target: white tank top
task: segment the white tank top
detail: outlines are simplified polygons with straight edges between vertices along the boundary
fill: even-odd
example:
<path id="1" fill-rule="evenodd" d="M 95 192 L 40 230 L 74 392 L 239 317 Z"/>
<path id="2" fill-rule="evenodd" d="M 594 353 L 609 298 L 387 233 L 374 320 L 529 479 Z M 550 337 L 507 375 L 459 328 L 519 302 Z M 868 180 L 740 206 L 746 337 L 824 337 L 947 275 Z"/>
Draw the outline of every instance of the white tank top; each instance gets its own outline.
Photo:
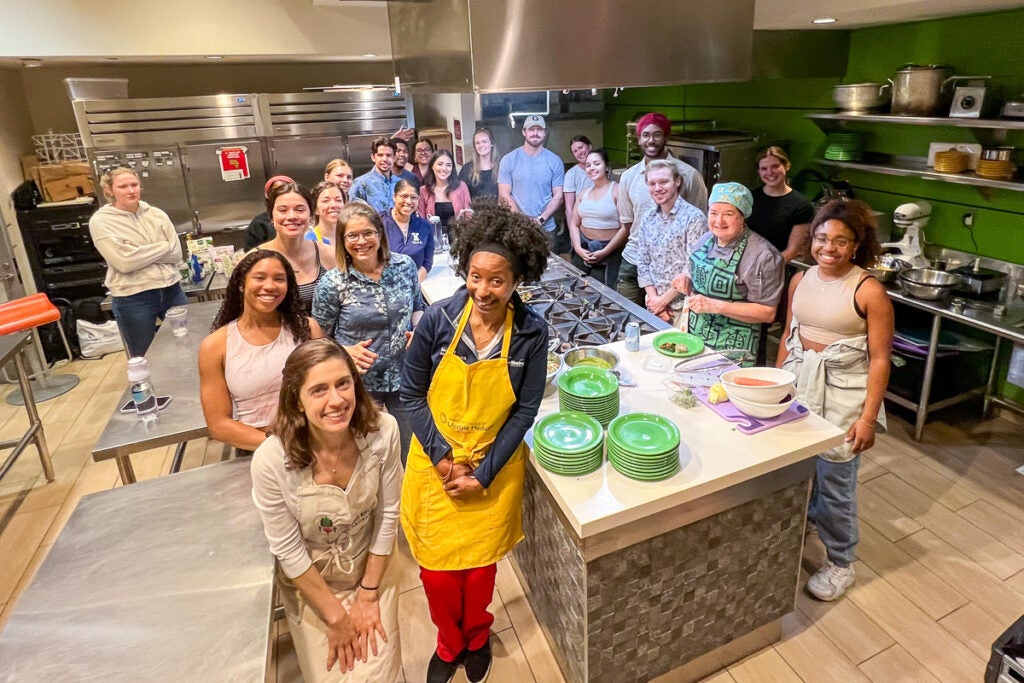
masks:
<path id="1" fill-rule="evenodd" d="M 857 311 L 855 305 L 855 293 L 866 271 L 856 265 L 842 278 L 832 281 L 822 281 L 818 275 L 818 265 L 807 270 L 794 293 L 792 306 L 793 314 L 799 324 L 799 334 L 810 341 L 825 345 L 841 340 L 864 335 L 867 330 L 867 321 Z"/>
<path id="2" fill-rule="evenodd" d="M 596 200 L 591 200 L 590 196 L 594 189 L 593 187 L 589 188 L 582 193 L 577 204 L 577 209 L 581 218 L 581 226 L 590 229 L 611 229 L 619 227 L 619 218 L 613 195 L 616 183 L 611 182 L 604 196 Z"/>
<path id="3" fill-rule="evenodd" d="M 271 423 L 276 415 L 282 378 L 281 374 L 287 357 L 297 345 L 290 330 L 283 324 L 277 338 L 271 343 L 256 347 L 245 340 L 237 328 L 237 321 L 231 321 L 227 326 L 225 365 L 225 378 L 232 401 L 235 419 L 246 425 L 261 428 Z"/>

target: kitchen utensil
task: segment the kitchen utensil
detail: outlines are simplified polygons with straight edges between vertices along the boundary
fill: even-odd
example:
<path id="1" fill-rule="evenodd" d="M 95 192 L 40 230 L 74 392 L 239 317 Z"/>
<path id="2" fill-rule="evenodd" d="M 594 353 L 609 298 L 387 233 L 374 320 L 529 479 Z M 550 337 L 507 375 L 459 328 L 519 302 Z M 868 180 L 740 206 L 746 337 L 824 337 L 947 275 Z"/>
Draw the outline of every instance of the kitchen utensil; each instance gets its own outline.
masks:
<path id="1" fill-rule="evenodd" d="M 928 66 L 907 64 L 895 73 L 893 79 L 888 79 L 893 86 L 891 112 L 896 115 L 915 116 L 927 116 L 933 113 L 943 101 L 943 89 L 950 81 L 952 67 L 932 64 Z"/>
<path id="2" fill-rule="evenodd" d="M 873 111 L 882 108 L 889 102 L 891 94 L 891 85 L 887 83 L 859 83 L 857 84 L 841 84 L 833 86 L 832 95 L 834 103 L 839 110 L 852 113 Z"/>
<path id="3" fill-rule="evenodd" d="M 980 259 L 976 259 L 972 266 L 962 266 L 951 271 L 960 277 L 960 281 L 954 287 L 955 291 L 978 295 L 999 291 L 1002 287 L 1007 275 L 1001 271 L 980 267 Z"/>
<path id="4" fill-rule="evenodd" d="M 950 118 L 981 118 L 986 92 L 986 88 L 982 85 L 975 85 L 970 84 L 955 86 L 949 113 Z"/>
<path id="5" fill-rule="evenodd" d="M 998 146 L 994 147 L 983 147 L 980 159 L 991 161 L 1012 161 L 1015 148 L 1011 146 Z"/>
<path id="6" fill-rule="evenodd" d="M 677 372 L 702 372 L 718 368 L 722 372 L 721 368 L 727 366 L 736 366 L 747 363 L 754 363 L 755 357 L 745 349 L 723 349 L 699 357 L 677 362 L 673 369 Z M 727 369 L 736 369 L 730 367 Z"/>
<path id="7" fill-rule="evenodd" d="M 884 254 L 877 257 L 874 264 L 866 269 L 869 273 L 881 282 L 886 283 L 894 281 L 898 277 L 898 273 L 911 267 L 908 262 L 889 254 Z"/>
<path id="8" fill-rule="evenodd" d="M 688 358 L 702 353 L 704 349 L 704 343 L 702 339 L 694 335 L 675 330 L 669 330 L 661 333 L 655 336 L 652 341 L 653 347 L 660 353 L 667 356 L 679 358 Z M 670 350 L 661 346 L 669 344 L 681 345 L 685 347 L 686 351 Z"/>
<path id="9" fill-rule="evenodd" d="M 547 358 L 546 385 L 545 387 L 544 396 L 550 395 L 556 391 L 557 387 L 553 381 L 557 375 L 564 367 L 563 359 L 556 353 L 549 351 Z M 557 345 L 557 340 L 551 340 Z"/>
<path id="10" fill-rule="evenodd" d="M 1024 100 L 1020 100 L 1016 101 L 1007 101 L 1003 106 L 1001 110 L 1001 117 L 1006 118 L 1012 118 L 1017 119 L 1024 118 Z"/>
<path id="11" fill-rule="evenodd" d="M 707 388 L 698 387 L 692 390 L 698 401 L 728 422 L 736 423 L 736 430 L 745 434 L 754 434 L 795 420 L 808 414 L 808 409 L 798 401 L 794 401 L 785 412 L 775 417 L 767 419 L 753 418 L 743 413 L 730 401 L 714 404 L 707 402 Z"/>
<path id="12" fill-rule="evenodd" d="M 729 401 L 742 412 L 748 416 L 760 419 L 769 419 L 778 416 L 785 412 L 794 401 L 793 395 L 788 395 L 788 397 L 782 401 L 777 403 L 760 403 L 744 400 L 738 397 L 730 397 Z"/>
<path id="13" fill-rule="evenodd" d="M 960 173 L 968 169 L 970 157 L 968 153 L 959 151 L 955 149 L 951 149 L 935 153 L 934 167 L 936 171 L 946 173 Z"/>
<path id="14" fill-rule="evenodd" d="M 991 179 L 1008 179 L 1012 177 L 1016 171 L 1016 167 L 1013 161 L 1005 160 L 1006 161 L 979 159 L 976 170 L 978 176 Z"/>
<path id="15" fill-rule="evenodd" d="M 899 276 L 901 284 L 911 296 L 926 300 L 940 300 L 949 295 L 961 278 L 956 274 L 931 268 L 916 268 L 907 271 L 901 272 Z"/>
<path id="16" fill-rule="evenodd" d="M 974 143 L 950 142 L 933 142 L 929 144 L 929 152 L 927 162 L 928 167 L 934 167 L 935 163 L 935 153 L 952 149 L 959 151 L 968 153 L 969 157 L 968 165 L 968 169 L 975 170 L 978 161 L 981 157 L 982 149 L 982 145 Z"/>
<path id="17" fill-rule="evenodd" d="M 723 373 L 720 379 L 730 400 L 736 397 L 752 402 L 768 404 L 777 403 L 794 392 L 796 377 L 792 372 L 780 368 L 758 367 L 734 369 Z M 759 382 L 771 382 L 767 385 L 750 385 L 741 383 L 744 379 Z"/>
<path id="18" fill-rule="evenodd" d="M 618 367 L 620 360 L 617 354 L 609 350 L 591 346 L 577 346 L 566 351 L 563 357 L 565 365 L 569 367 L 596 367 L 611 370 Z"/>
<path id="19" fill-rule="evenodd" d="M 702 386 L 709 387 L 719 381 L 719 374 L 713 370 L 708 372 L 676 373 L 671 376 L 669 380 L 677 381 L 688 386 Z"/>

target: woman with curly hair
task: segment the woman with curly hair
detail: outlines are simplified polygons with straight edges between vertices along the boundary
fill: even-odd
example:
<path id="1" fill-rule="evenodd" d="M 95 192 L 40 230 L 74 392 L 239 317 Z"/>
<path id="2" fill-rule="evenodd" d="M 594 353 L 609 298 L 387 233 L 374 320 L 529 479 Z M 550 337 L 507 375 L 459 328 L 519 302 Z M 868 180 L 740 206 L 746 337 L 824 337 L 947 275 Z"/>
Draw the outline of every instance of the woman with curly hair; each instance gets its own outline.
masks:
<path id="1" fill-rule="evenodd" d="M 259 249 L 247 255 L 234 269 L 226 289 L 224 301 L 211 327 L 211 333 L 201 343 L 198 355 L 201 405 L 211 438 L 232 445 L 241 451 L 252 451 L 266 439 L 266 429 L 276 415 L 282 368 L 290 352 L 302 342 L 322 336 L 316 321 L 306 317 L 298 292 L 294 271 L 286 258 L 276 251 Z"/>
<path id="2" fill-rule="evenodd" d="M 844 445 L 819 454 L 808 514 L 826 548 L 827 561 L 807 582 L 807 590 L 816 598 L 827 601 L 838 599 L 854 581 L 853 555 L 858 540 L 856 490 L 859 454 L 874 445 L 876 428 L 885 426 L 883 399 L 888 380 L 894 327 L 893 307 L 884 287 L 864 270 L 879 253 L 873 212 L 865 202 L 857 201 L 832 201 L 819 210 L 811 225 L 811 253 L 817 265 L 794 277 L 789 288 L 787 325 L 788 337 L 781 342 L 776 365 L 795 372 L 797 397 L 808 407 L 847 432 Z"/>
<path id="3" fill-rule="evenodd" d="M 466 285 L 449 298 L 427 308 L 406 355 L 400 393 L 410 415 L 414 435 L 402 490 L 401 521 L 413 555 L 418 562 L 432 620 L 438 630 L 437 648 L 428 666 L 427 681 L 450 681 L 461 657 L 469 682 L 485 679 L 492 661 L 488 633 L 494 617 L 487 611 L 493 592 L 497 564 L 522 538 L 522 495 L 527 448 L 522 439 L 537 415 L 545 384 L 547 323 L 520 299 L 516 286 L 538 281 L 546 266 L 549 242 L 542 228 L 529 218 L 498 205 L 496 200 L 477 200 L 473 214 L 454 220 L 451 227 L 458 236 L 451 249 Z"/>
<path id="4" fill-rule="evenodd" d="M 399 461 L 398 428 L 393 416 L 379 413 L 361 380 L 351 357 L 332 340 L 324 339 L 304 343 L 289 354 L 282 373 L 279 408 L 270 436 L 255 452 L 251 466 L 254 499 L 272 552 L 278 558 L 277 581 L 305 682 L 392 683 L 401 679 L 401 658 L 398 625 L 398 588 L 393 572 L 387 572 L 395 541 L 402 473 Z"/>

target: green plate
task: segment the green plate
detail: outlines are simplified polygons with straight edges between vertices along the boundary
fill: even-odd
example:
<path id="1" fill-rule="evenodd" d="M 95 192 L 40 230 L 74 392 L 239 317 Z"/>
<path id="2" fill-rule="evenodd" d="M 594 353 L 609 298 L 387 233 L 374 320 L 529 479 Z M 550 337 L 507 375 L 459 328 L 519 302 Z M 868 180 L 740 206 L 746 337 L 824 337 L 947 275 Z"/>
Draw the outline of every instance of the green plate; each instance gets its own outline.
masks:
<path id="1" fill-rule="evenodd" d="M 534 439 L 547 450 L 568 454 L 587 453 L 600 445 L 603 437 L 603 431 L 596 419 L 580 412 L 557 412 L 542 418 L 534 427 Z"/>
<path id="2" fill-rule="evenodd" d="M 590 451 L 578 454 L 569 455 L 550 450 L 540 444 L 535 442 L 533 452 L 539 457 L 557 464 L 572 465 L 581 461 L 586 461 L 591 459 L 603 457 L 603 451 L 600 445 Z"/>
<path id="3" fill-rule="evenodd" d="M 592 367 L 573 367 L 558 376 L 558 385 L 560 389 L 575 397 L 586 398 L 597 398 L 609 396 L 616 393 L 619 387 L 617 379 L 610 371 Z"/>
<path id="4" fill-rule="evenodd" d="M 667 356 L 678 358 L 688 358 L 702 353 L 705 345 L 702 339 L 694 335 L 675 330 L 670 330 L 657 335 L 653 338 L 652 343 L 653 347 L 660 353 Z M 683 353 L 674 351 L 670 351 L 660 348 L 660 344 L 670 342 L 679 344 L 683 344 L 689 349 Z"/>
<path id="5" fill-rule="evenodd" d="M 623 449 L 613 442 L 609 440 L 607 444 L 607 450 L 610 457 L 617 457 L 621 462 L 632 463 L 645 467 L 652 466 L 657 466 L 664 462 L 678 458 L 679 448 L 673 448 L 658 454 L 636 454 Z"/>
<path id="6" fill-rule="evenodd" d="M 607 459 L 618 469 L 625 470 L 638 474 L 655 475 L 664 473 L 670 471 L 674 471 L 678 464 L 678 455 L 653 465 L 641 466 L 621 458 L 611 453 Z"/>
<path id="7" fill-rule="evenodd" d="M 608 435 L 622 450 L 639 455 L 658 455 L 679 447 L 680 433 L 677 426 L 667 419 L 659 415 L 644 413 L 630 413 L 615 418 L 608 427 Z"/>

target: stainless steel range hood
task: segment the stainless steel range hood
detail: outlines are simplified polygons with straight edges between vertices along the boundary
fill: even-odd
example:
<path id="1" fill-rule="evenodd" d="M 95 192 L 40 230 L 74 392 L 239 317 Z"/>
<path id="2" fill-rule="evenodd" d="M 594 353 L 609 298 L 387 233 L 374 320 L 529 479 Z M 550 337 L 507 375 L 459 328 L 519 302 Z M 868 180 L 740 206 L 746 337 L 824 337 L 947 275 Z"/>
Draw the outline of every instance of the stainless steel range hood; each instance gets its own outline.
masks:
<path id="1" fill-rule="evenodd" d="M 650 86 L 705 82 L 747 81 L 751 76 L 754 0 L 455 0 L 388 0 L 391 40 L 396 72 L 405 88 L 421 92 L 494 92 Z"/>

